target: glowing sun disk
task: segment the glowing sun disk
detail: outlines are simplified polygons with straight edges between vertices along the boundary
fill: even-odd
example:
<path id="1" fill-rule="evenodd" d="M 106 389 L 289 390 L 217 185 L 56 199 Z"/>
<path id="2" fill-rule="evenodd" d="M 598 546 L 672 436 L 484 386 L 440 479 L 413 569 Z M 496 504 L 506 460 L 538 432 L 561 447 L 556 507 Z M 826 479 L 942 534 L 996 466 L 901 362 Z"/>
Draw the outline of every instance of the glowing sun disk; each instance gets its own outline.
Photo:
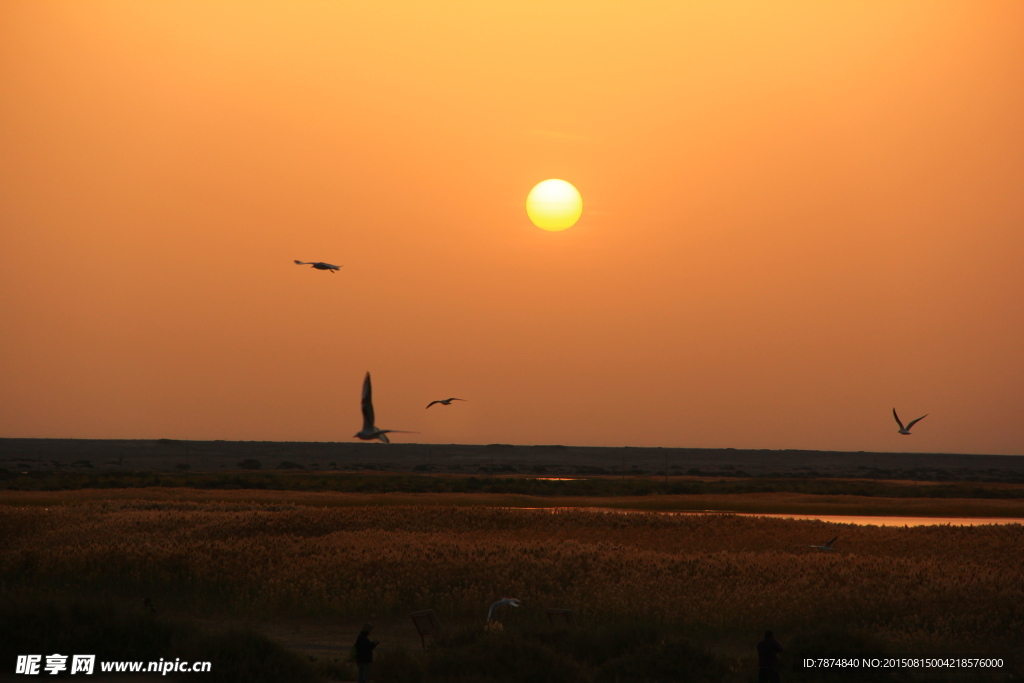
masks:
<path id="1" fill-rule="evenodd" d="M 569 228 L 577 222 L 582 212 L 582 199 L 580 194 L 572 184 L 560 179 L 548 179 L 536 185 L 527 196 L 526 207 L 529 218 L 536 226 L 549 231 L 559 231 Z"/>

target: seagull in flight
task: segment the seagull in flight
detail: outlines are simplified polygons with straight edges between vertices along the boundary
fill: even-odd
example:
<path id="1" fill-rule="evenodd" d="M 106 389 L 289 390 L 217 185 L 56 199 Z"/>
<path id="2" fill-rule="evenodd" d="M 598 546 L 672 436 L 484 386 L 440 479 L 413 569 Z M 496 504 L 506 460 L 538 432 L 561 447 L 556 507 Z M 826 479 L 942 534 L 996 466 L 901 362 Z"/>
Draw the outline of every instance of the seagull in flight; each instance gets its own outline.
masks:
<path id="1" fill-rule="evenodd" d="M 487 617 L 488 624 L 492 621 L 494 613 L 498 608 L 503 606 L 520 607 L 521 603 L 518 599 L 512 598 L 504 598 L 490 605 Z"/>
<path id="2" fill-rule="evenodd" d="M 822 545 L 810 545 L 808 546 L 817 549 L 815 550 L 824 551 L 835 551 L 835 548 L 832 546 L 839 536 L 837 535 L 832 539 Z"/>
<path id="3" fill-rule="evenodd" d="M 927 414 L 912 421 L 904 427 L 894 408 L 893 413 L 894 417 L 900 428 L 899 427 L 898 433 L 902 435 L 911 435 L 910 429 L 918 422 L 928 416 Z"/>
<path id="4" fill-rule="evenodd" d="M 353 436 L 362 440 L 371 440 L 378 439 L 385 443 L 390 443 L 386 434 L 394 432 L 409 433 L 415 433 L 402 430 L 382 430 L 377 428 L 374 423 L 374 411 L 372 401 L 372 391 L 370 373 L 367 372 L 363 384 L 361 404 L 363 419 L 363 426 L 362 430 Z"/>
<path id="5" fill-rule="evenodd" d="M 427 409 L 435 404 L 441 404 L 446 406 L 450 405 L 452 401 L 466 401 L 465 399 L 457 398 L 449 398 L 442 400 L 437 400 L 433 401 L 428 404 Z"/>
<path id="6" fill-rule="evenodd" d="M 303 262 L 298 260 L 294 260 L 294 263 L 300 265 L 311 265 L 312 268 L 322 270 L 326 270 L 332 273 L 340 269 L 343 266 L 339 266 L 323 262 Z"/>

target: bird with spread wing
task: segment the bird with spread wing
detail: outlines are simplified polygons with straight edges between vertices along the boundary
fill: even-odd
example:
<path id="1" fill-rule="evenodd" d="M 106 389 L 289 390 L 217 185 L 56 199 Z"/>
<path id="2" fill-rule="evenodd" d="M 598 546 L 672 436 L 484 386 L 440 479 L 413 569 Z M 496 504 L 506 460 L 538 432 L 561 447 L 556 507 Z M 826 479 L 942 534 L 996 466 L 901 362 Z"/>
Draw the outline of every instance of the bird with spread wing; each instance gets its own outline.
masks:
<path id="1" fill-rule="evenodd" d="M 834 542 L 838 539 L 838 535 L 832 539 L 828 541 L 822 545 L 809 545 L 809 547 L 813 548 L 820 551 L 835 551 L 835 548 L 833 546 Z"/>
<path id="2" fill-rule="evenodd" d="M 378 429 L 375 425 L 375 419 L 374 410 L 372 402 L 372 390 L 370 373 L 367 372 L 364 380 L 362 392 L 361 406 L 363 417 L 363 429 L 353 436 L 362 440 L 373 440 L 377 439 L 385 443 L 391 443 L 386 435 L 389 433 L 416 433 L 404 430 L 389 430 Z"/>
<path id="3" fill-rule="evenodd" d="M 335 265 L 323 262 L 303 262 L 298 260 L 294 260 L 294 263 L 300 265 L 311 265 L 312 268 L 320 270 L 325 270 L 332 273 L 332 274 L 343 266 Z"/>
<path id="4" fill-rule="evenodd" d="M 520 607 L 522 602 L 517 599 L 513 598 L 504 598 L 498 601 L 497 601 L 490 606 L 487 616 L 487 623 L 489 623 L 493 620 L 496 610 L 504 606 L 515 607 Z"/>
<path id="5" fill-rule="evenodd" d="M 893 413 L 895 419 L 899 427 L 898 433 L 902 435 L 911 435 L 910 429 L 918 422 L 928 416 L 927 414 L 912 421 L 904 427 L 894 408 Z"/>
<path id="6" fill-rule="evenodd" d="M 452 397 L 454 398 L 450 398 L 442 400 L 437 400 L 430 402 L 426 408 L 429 409 L 432 405 L 437 404 L 441 404 L 446 406 L 450 405 L 452 401 L 466 401 L 466 399 L 456 398 Z"/>

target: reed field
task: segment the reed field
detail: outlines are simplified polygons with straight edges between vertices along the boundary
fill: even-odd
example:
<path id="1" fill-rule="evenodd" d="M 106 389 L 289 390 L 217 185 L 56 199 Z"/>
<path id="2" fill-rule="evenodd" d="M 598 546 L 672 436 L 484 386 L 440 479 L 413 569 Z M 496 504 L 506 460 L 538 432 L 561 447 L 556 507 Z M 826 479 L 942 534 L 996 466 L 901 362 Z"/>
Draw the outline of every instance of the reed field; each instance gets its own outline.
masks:
<path id="1" fill-rule="evenodd" d="M 525 606 L 506 615 L 507 638 L 533 624 L 541 629 L 545 608 L 573 609 L 583 629 L 631 622 L 717 650 L 738 673 L 763 629 L 771 628 L 785 641 L 823 648 L 822 632 L 837 632 L 831 647 L 864 647 L 893 652 L 1008 652 L 1019 648 L 1024 627 L 1024 527 L 1017 525 L 977 526 L 872 527 L 729 515 L 682 515 L 410 505 L 342 507 L 246 502 L 241 491 L 236 501 L 106 500 L 48 507 L 0 505 L 0 592 L 22 603 L 66 603 L 84 597 L 114 605 L 139 605 L 145 596 L 173 615 L 235 620 L 312 619 L 358 621 L 369 617 L 400 622 L 413 610 L 434 609 L 449 630 L 482 626 L 489 604 L 504 595 L 520 598 Z M 836 553 L 822 553 L 809 548 L 839 534 Z M 392 654 L 391 665 L 406 655 Z"/>

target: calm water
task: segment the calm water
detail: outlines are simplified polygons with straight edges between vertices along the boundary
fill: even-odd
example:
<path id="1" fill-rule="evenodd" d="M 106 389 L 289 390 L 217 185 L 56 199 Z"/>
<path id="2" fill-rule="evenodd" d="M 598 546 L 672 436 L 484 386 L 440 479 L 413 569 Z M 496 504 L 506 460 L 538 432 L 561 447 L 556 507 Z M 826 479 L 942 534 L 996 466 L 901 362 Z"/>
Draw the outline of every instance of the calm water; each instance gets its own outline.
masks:
<path id="1" fill-rule="evenodd" d="M 949 517 L 897 517 L 875 516 L 829 515 L 766 514 L 753 515 L 744 513 L 744 516 L 756 516 L 797 519 L 805 520 L 809 519 L 835 523 L 886 526 L 910 526 L 947 525 L 970 526 L 992 524 L 1024 524 L 1024 519 L 1018 518 L 971 518 Z"/>
<path id="2" fill-rule="evenodd" d="M 912 526 L 945 525 L 970 526 L 993 524 L 1024 524 L 1024 518 L 964 517 L 919 517 L 885 516 L 831 515 L 814 515 L 779 513 L 747 513 L 709 510 L 701 511 L 653 511 L 647 510 L 589 507 L 584 508 L 559 507 L 555 508 L 524 508 L 528 509 L 543 509 L 552 511 L 581 510 L 630 514 L 652 512 L 656 514 L 677 515 L 712 514 L 734 514 L 743 516 L 806 520 L 817 520 L 833 523 L 885 526 Z"/>

